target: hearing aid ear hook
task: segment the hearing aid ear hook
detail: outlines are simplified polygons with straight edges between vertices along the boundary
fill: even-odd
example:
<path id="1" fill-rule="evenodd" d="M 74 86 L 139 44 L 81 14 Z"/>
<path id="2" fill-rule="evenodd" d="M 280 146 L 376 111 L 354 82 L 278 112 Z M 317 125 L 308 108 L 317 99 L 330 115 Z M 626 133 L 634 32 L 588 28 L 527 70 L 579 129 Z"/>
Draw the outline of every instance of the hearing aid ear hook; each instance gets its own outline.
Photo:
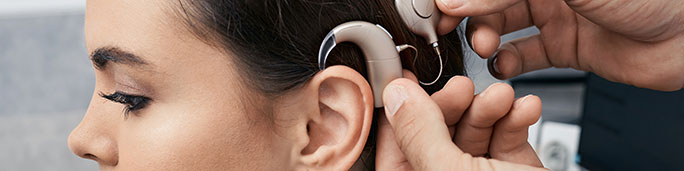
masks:
<path id="1" fill-rule="evenodd" d="M 438 24 L 442 13 L 438 10 L 434 0 L 395 0 L 395 4 L 398 12 L 407 27 L 414 33 L 423 37 L 433 48 L 439 59 L 440 65 L 440 70 L 438 76 L 434 81 L 427 83 L 419 81 L 421 85 L 432 85 L 438 81 L 441 77 L 443 69 L 443 63 L 438 41 L 438 36 L 436 30 Z M 415 65 L 416 58 L 412 64 Z"/>
<path id="2" fill-rule="evenodd" d="M 337 44 L 344 42 L 350 42 L 356 44 L 362 51 L 365 57 L 367 64 L 367 69 L 369 77 L 369 81 L 373 92 L 375 107 L 383 107 L 382 94 L 386 85 L 395 79 L 403 77 L 401 62 L 399 56 L 399 52 L 409 48 L 415 49 L 415 47 L 408 45 L 395 46 L 391 35 L 381 26 L 362 21 L 352 21 L 337 26 L 328 33 L 321 45 L 318 56 L 318 63 L 321 70 L 325 69 L 325 65 L 328 55 Z"/>

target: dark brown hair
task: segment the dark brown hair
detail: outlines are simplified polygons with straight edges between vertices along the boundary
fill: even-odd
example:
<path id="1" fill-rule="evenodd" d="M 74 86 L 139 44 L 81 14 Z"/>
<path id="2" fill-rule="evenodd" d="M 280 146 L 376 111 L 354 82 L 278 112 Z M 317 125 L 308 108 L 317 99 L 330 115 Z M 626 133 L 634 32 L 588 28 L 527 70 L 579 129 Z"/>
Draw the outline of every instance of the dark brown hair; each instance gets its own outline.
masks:
<path id="1" fill-rule="evenodd" d="M 416 66 L 412 66 L 413 54 L 404 52 L 401 54 L 403 67 L 416 73 L 419 79 L 428 82 L 437 77 L 439 65 L 436 55 L 424 39 L 410 32 L 402 22 L 395 8 L 393 0 L 179 0 L 181 7 L 180 13 L 185 20 L 190 31 L 206 42 L 233 55 L 241 73 L 257 91 L 267 96 L 275 96 L 296 88 L 306 82 L 319 71 L 317 64 L 317 54 L 321 43 L 328 32 L 337 25 L 348 21 L 361 20 L 382 25 L 393 35 L 396 44 L 410 44 L 416 46 L 418 50 Z M 442 88 L 449 78 L 456 75 L 464 75 L 463 55 L 459 32 L 453 32 L 439 38 L 445 65 L 442 79 L 432 86 L 422 86 L 429 94 Z M 361 52 L 355 45 L 342 43 L 335 48 L 328 59 L 328 65 L 346 65 L 366 76 L 365 60 Z M 375 143 L 373 127 L 366 147 L 372 151 Z M 367 166 L 373 167 L 373 152 L 364 153 L 370 155 Z"/>

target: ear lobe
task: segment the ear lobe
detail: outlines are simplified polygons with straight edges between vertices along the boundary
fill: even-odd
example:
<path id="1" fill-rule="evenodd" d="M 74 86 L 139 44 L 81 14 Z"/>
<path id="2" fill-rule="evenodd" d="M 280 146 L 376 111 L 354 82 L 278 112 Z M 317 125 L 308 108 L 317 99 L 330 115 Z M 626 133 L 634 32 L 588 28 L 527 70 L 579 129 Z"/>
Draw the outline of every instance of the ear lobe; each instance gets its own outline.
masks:
<path id="1" fill-rule="evenodd" d="M 318 115 L 313 115 L 307 124 L 307 128 L 309 139 L 309 143 L 302 149 L 301 153 L 302 157 L 301 162 L 306 165 L 306 169 L 321 170 L 348 170 L 358 158 L 365 145 L 371 126 L 373 111 L 373 99 L 371 89 L 367 82 L 359 73 L 348 67 L 344 66 L 333 66 L 323 71 L 315 76 L 310 83 L 310 88 L 317 89 L 319 110 Z"/>

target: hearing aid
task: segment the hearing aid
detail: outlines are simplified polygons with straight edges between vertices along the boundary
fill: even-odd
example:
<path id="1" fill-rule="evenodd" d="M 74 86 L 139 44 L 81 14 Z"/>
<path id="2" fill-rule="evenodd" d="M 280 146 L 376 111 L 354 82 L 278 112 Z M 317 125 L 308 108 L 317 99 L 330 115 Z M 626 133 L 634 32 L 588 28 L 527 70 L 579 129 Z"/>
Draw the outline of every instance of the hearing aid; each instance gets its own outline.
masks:
<path id="1" fill-rule="evenodd" d="M 404 45 L 396 46 L 391 35 L 382 26 L 363 21 L 351 21 L 340 25 L 332 29 L 325 38 L 320 47 L 318 57 L 318 63 L 321 70 L 325 69 L 325 64 L 329 54 L 337 44 L 344 42 L 348 42 L 356 44 L 362 51 L 365 57 L 367 66 L 367 71 L 374 98 L 374 105 L 376 108 L 383 107 L 382 94 L 385 88 L 392 80 L 403 77 L 401 61 L 399 56 L 399 52 L 409 48 L 415 50 L 414 46 L 408 45 Z"/>
<path id="2" fill-rule="evenodd" d="M 442 58 L 438 42 L 438 37 L 436 29 L 441 17 L 441 13 L 435 3 L 435 0 L 395 0 L 395 5 L 400 16 L 406 26 L 414 33 L 424 38 L 433 49 L 439 58 L 440 66 L 439 74 L 435 80 L 429 83 L 427 83 L 420 81 L 421 84 L 426 85 L 431 85 L 437 82 L 441 77 L 443 69 Z M 415 64 L 415 58 L 414 60 L 414 66 Z"/>

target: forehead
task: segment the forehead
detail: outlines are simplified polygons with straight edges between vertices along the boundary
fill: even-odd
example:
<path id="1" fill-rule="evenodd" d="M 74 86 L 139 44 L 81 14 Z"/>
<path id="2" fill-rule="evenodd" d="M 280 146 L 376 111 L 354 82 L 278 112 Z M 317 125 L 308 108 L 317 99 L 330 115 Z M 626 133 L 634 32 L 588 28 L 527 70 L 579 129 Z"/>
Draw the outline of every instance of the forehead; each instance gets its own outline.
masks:
<path id="1" fill-rule="evenodd" d="M 184 20 L 179 16 L 180 12 L 180 8 L 179 1 L 173 0 L 88 0 L 86 10 L 85 32 L 86 36 L 86 45 L 89 52 L 93 52 L 95 49 L 103 47 L 118 47 L 123 50 L 140 56 L 151 63 L 160 66 L 171 66 L 176 64 L 187 63 L 194 59 L 185 57 L 192 56 L 203 56 L 216 55 L 216 50 L 207 45 L 186 29 Z"/>
<path id="2" fill-rule="evenodd" d="M 86 20 L 85 24 L 86 38 L 89 48 L 94 48 L 89 45 L 100 46 L 107 43 L 117 45 L 124 43 L 138 43 L 142 44 L 147 42 L 141 42 L 149 38 L 158 37 L 167 33 L 171 29 L 164 29 L 164 26 L 168 26 L 175 22 L 171 16 L 170 5 L 172 1 L 156 0 L 88 0 L 86 10 Z"/>
<path id="3" fill-rule="evenodd" d="M 89 53 L 100 47 L 113 46 L 120 47 L 124 50 L 134 53 L 141 56 L 149 56 L 157 51 L 163 50 L 174 49 L 178 42 L 182 42 L 189 32 L 181 30 L 183 22 L 176 16 L 177 9 L 175 1 L 169 0 L 87 0 L 85 24 L 86 43 Z"/>

